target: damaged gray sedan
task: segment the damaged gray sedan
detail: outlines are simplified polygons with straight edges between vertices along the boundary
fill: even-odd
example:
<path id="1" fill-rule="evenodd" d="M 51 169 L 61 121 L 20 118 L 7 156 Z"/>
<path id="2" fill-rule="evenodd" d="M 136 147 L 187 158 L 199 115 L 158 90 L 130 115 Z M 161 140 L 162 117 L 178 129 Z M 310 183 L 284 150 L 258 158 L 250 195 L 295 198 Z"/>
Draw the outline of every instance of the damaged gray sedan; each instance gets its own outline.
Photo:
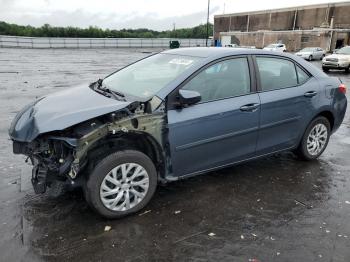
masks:
<path id="1" fill-rule="evenodd" d="M 9 134 L 13 140 L 13 153 L 27 155 L 33 164 L 32 183 L 36 193 L 45 193 L 47 189 L 61 185 L 82 187 L 87 201 L 91 207 L 104 217 L 117 218 L 139 211 L 150 201 L 159 182 L 169 182 L 285 150 L 294 150 L 302 159 L 311 160 L 319 157 L 326 148 L 330 135 L 337 130 L 344 118 L 347 102 L 345 95 L 346 87 L 337 79 L 330 78 L 321 71 L 303 60 L 287 54 L 279 54 L 258 50 L 219 48 L 186 48 L 163 52 L 147 57 L 89 85 L 80 86 L 40 98 L 22 109 L 12 122 Z"/>

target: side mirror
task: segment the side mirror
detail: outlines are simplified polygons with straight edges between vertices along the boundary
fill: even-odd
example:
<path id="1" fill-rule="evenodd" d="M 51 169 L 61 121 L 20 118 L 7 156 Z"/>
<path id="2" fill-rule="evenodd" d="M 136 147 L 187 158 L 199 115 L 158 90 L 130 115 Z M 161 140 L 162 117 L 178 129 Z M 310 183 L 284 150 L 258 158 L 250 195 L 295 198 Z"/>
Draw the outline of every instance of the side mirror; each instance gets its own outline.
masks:
<path id="1" fill-rule="evenodd" d="M 178 100 L 178 106 L 184 107 L 195 104 L 201 101 L 201 96 L 199 92 L 188 90 L 184 90 L 180 89 L 179 91 Z"/>

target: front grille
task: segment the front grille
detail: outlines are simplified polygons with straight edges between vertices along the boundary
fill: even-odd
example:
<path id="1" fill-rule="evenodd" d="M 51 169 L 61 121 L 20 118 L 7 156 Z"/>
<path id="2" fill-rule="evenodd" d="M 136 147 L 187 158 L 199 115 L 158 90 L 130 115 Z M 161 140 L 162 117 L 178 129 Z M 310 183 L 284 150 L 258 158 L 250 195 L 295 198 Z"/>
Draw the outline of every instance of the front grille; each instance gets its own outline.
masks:
<path id="1" fill-rule="evenodd" d="M 326 61 L 334 62 L 338 62 L 338 58 L 326 58 Z"/>

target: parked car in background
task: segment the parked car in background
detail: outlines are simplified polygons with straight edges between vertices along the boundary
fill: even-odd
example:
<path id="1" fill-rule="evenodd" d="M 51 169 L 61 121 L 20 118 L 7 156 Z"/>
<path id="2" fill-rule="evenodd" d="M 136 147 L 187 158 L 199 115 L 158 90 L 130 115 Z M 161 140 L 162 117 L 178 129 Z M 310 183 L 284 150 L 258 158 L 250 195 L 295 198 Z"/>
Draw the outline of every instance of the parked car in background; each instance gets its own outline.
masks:
<path id="1" fill-rule="evenodd" d="M 40 98 L 23 108 L 14 118 L 9 131 L 14 153 L 27 155 L 33 165 L 32 182 L 36 193 L 44 193 L 47 187 L 54 187 L 59 183 L 64 183 L 68 186 L 82 186 L 87 201 L 92 208 L 104 217 L 111 218 L 121 217 L 141 210 L 151 199 L 159 182 L 170 182 L 283 151 L 293 149 L 302 159 L 311 160 L 318 158 L 326 148 L 331 134 L 335 132 L 343 121 L 347 105 L 346 88 L 338 78 L 331 78 L 310 63 L 293 55 L 265 51 L 256 49 L 212 48 L 180 48 L 166 51 L 150 56 L 123 68 L 89 85 L 84 85 Z"/>
<path id="2" fill-rule="evenodd" d="M 180 42 L 177 40 L 173 40 L 169 41 L 169 48 L 172 49 L 179 48 L 180 46 Z"/>
<path id="3" fill-rule="evenodd" d="M 240 47 L 238 44 L 229 44 L 225 45 L 225 47 L 237 48 Z"/>
<path id="4" fill-rule="evenodd" d="M 254 46 L 241 46 L 237 44 L 227 44 L 229 45 L 225 45 L 225 47 L 238 48 L 243 48 L 252 49 L 256 49 L 256 47 Z"/>
<path id="5" fill-rule="evenodd" d="M 277 43 L 278 44 L 271 44 L 263 48 L 264 50 L 276 52 L 286 52 L 287 50 L 285 44 L 281 44 Z"/>
<path id="6" fill-rule="evenodd" d="M 338 50 L 334 53 L 322 59 L 322 68 L 324 71 L 328 71 L 331 69 L 338 69 L 345 70 L 345 72 L 349 73 L 350 71 L 350 46 L 346 46 Z"/>
<path id="7" fill-rule="evenodd" d="M 319 59 L 321 60 L 325 57 L 326 53 L 326 51 L 319 47 L 309 47 L 305 48 L 296 53 L 296 55 L 301 57 L 310 61 Z"/>

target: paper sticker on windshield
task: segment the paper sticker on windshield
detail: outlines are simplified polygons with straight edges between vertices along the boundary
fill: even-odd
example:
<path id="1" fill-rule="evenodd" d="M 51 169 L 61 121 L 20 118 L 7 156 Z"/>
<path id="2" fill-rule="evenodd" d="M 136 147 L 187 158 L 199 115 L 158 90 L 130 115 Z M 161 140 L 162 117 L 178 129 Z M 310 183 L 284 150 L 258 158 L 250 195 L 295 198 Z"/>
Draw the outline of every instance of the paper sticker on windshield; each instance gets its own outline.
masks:
<path id="1" fill-rule="evenodd" d="M 193 60 L 181 58 L 176 58 L 169 61 L 170 64 L 185 65 L 185 66 L 189 65 L 193 63 Z"/>

